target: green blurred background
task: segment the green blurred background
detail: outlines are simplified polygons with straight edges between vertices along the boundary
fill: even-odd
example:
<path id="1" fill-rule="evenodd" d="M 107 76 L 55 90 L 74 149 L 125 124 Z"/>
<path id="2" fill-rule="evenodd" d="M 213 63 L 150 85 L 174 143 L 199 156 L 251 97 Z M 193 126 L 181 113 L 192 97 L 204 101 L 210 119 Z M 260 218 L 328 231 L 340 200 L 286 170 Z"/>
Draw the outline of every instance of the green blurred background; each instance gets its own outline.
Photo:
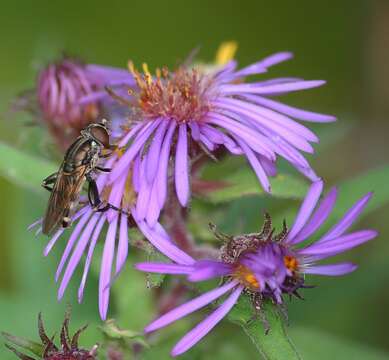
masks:
<path id="1" fill-rule="evenodd" d="M 33 86 L 37 69 L 63 51 L 82 57 L 86 62 L 123 66 L 130 57 L 138 64 L 144 60 L 152 67 L 159 65 L 173 66 L 186 57 L 192 49 L 199 47 L 201 60 L 212 61 L 219 44 L 226 40 L 236 40 L 239 45 L 237 56 L 239 63 L 244 65 L 277 51 L 288 50 L 295 52 L 295 59 L 274 69 L 270 75 L 300 76 L 309 79 L 327 79 L 328 85 L 317 90 L 290 95 L 287 99 L 289 103 L 338 116 L 339 123 L 315 127 L 330 145 L 318 147 L 318 156 L 311 161 L 330 185 L 388 162 L 389 74 L 389 1 L 339 0 L 315 1 L 305 0 L 177 1 L 96 1 L 33 1 L 2 1 L 0 15 L 0 111 L 0 140 L 32 152 L 45 153 L 41 130 L 24 126 L 29 116 L 9 112 L 9 103 L 16 94 Z M 388 280 L 389 226 L 386 205 L 365 217 L 360 225 L 378 229 L 381 235 L 377 240 L 346 255 L 360 264 L 360 269 L 349 276 L 337 279 L 314 279 L 317 289 L 305 292 L 306 302 L 294 301 L 289 308 L 291 335 L 307 359 L 389 359 L 389 344 L 387 332 L 389 300 Z M 84 340 L 91 345 L 97 335 L 96 327 L 99 323 L 97 308 L 97 276 L 92 274 L 83 305 L 75 305 L 77 281 L 73 281 L 62 302 L 57 304 L 54 272 L 61 253 L 61 245 L 46 259 L 41 254 L 46 240 L 26 231 L 26 226 L 42 214 L 47 196 L 44 192 L 23 190 L 4 178 L 0 178 L 0 330 L 31 338 L 37 338 L 36 318 L 38 311 L 43 311 L 50 333 L 59 328 L 66 302 L 74 303 L 73 329 L 87 321 L 91 328 Z M 243 336 L 239 328 L 226 323 L 223 331 L 216 331 L 200 346 L 207 351 L 186 355 L 188 359 L 208 359 L 217 354 L 225 359 L 240 357 L 246 359 L 256 358 L 253 346 Z M 115 288 L 126 287 L 126 299 L 117 299 L 112 308 L 124 307 L 129 310 L 121 325 L 139 330 L 145 321 L 138 313 L 150 309 L 151 305 L 142 281 L 135 284 L 134 279 L 140 276 L 130 271 L 115 283 Z M 226 212 L 248 231 L 260 224 L 257 199 L 235 201 Z M 14 359 L 12 355 L 0 346 L 0 359 Z M 168 358 L 168 344 L 158 354 L 158 358 Z M 349 204 L 356 200 L 361 193 L 350 194 Z M 365 191 L 374 190 L 376 185 L 372 182 Z M 145 301 L 140 304 L 140 296 L 145 296 Z"/>

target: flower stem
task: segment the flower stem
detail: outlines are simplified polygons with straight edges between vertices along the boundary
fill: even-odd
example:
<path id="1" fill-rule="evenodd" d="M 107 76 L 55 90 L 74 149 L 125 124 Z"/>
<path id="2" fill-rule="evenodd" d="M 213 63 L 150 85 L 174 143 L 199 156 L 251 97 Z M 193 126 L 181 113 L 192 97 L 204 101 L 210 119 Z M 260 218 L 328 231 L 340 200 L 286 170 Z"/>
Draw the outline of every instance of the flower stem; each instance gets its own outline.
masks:
<path id="1" fill-rule="evenodd" d="M 266 333 L 260 321 L 252 321 L 241 325 L 244 331 L 249 337 L 256 347 L 259 352 L 265 360 L 302 360 L 302 358 L 295 347 L 286 330 L 286 326 L 278 309 L 273 304 L 264 304 L 263 310 L 270 327 L 270 331 Z"/>

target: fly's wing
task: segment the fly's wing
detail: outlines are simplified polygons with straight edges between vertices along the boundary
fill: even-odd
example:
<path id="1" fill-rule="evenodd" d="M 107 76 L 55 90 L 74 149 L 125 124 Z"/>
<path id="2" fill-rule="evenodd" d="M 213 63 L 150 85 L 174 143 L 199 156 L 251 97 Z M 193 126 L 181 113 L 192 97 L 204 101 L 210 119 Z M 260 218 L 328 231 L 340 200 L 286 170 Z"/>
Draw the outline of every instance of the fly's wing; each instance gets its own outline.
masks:
<path id="1" fill-rule="evenodd" d="M 85 175 L 86 167 L 81 166 L 71 173 L 64 173 L 62 169 L 58 172 L 58 176 L 55 183 L 52 191 L 49 200 L 45 215 L 43 219 L 42 230 L 42 234 L 50 235 L 60 227 L 62 226 L 64 217 L 71 217 L 78 200 L 79 195 L 85 179 Z"/>

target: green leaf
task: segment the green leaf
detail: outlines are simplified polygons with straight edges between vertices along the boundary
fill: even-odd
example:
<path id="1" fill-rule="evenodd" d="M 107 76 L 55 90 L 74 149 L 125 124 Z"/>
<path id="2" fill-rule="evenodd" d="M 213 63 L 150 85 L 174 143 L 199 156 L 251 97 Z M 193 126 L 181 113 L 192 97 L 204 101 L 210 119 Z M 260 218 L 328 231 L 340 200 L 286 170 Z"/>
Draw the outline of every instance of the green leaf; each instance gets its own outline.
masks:
<path id="1" fill-rule="evenodd" d="M 112 293 L 115 304 L 115 317 L 118 321 L 121 327 L 134 329 L 141 332 L 143 328 L 151 319 L 154 313 L 154 305 L 151 290 L 146 285 L 146 279 L 144 274 L 135 270 L 132 266 L 128 265 L 123 270 L 112 288 Z M 129 263 L 134 262 L 135 258 L 130 256 Z"/>
<path id="2" fill-rule="evenodd" d="M 211 180 L 212 178 L 221 179 L 225 186 L 217 190 L 210 192 L 204 199 L 214 203 L 220 203 L 227 202 L 247 196 L 262 196 L 267 195 L 264 191 L 253 171 L 247 164 L 241 164 L 241 162 L 231 161 L 236 166 L 232 169 L 229 161 L 222 162 L 210 165 L 204 172 L 204 176 L 205 180 Z M 270 195 L 277 198 L 292 199 L 298 199 L 304 196 L 308 187 L 308 183 L 301 176 L 282 173 L 271 179 L 271 187 L 272 191 Z"/>
<path id="3" fill-rule="evenodd" d="M 7 340 L 9 344 L 12 344 L 12 346 L 16 345 L 16 346 L 28 351 L 38 356 L 42 356 L 44 349 L 42 344 L 20 337 L 14 336 L 5 332 L 2 332 L 3 337 Z"/>
<path id="4" fill-rule="evenodd" d="M 373 191 L 374 195 L 367 208 L 365 214 L 375 210 L 389 202 L 389 188 L 388 184 L 389 174 L 389 165 L 370 170 L 363 174 L 352 178 L 341 183 L 340 187 L 339 196 L 335 211 L 339 213 L 347 210 L 352 204 L 352 202 L 357 200 L 356 197 L 359 197 L 365 194 L 369 191 Z"/>
<path id="5" fill-rule="evenodd" d="M 331 359 L 332 360 L 358 359 L 371 360 L 383 360 L 389 358 L 389 354 L 384 352 L 384 351 L 372 348 L 362 343 L 358 343 L 346 339 L 342 339 L 336 336 L 314 329 L 294 328 L 291 332 L 296 343 L 301 353 L 306 359 L 325 360 Z"/>
<path id="6" fill-rule="evenodd" d="M 11 181 L 11 182 L 23 187 L 37 192 L 41 190 L 41 183 L 44 178 L 55 172 L 58 167 L 52 163 L 30 155 L 10 146 L 10 145 L 0 142 L 0 152 L 2 156 L 0 158 L 0 175 Z"/>
<path id="7" fill-rule="evenodd" d="M 286 331 L 283 317 L 279 310 L 274 305 L 269 302 L 262 303 L 262 314 L 257 316 L 263 316 L 269 324 L 270 331 L 266 334 L 262 321 L 253 318 L 253 306 L 247 296 L 241 296 L 238 302 L 228 316 L 231 321 L 240 325 L 256 347 L 259 352 L 265 360 L 302 360 Z"/>
<path id="8" fill-rule="evenodd" d="M 141 344 L 145 347 L 149 346 L 144 338 L 143 333 L 134 331 L 129 329 L 123 329 L 119 328 L 113 319 L 109 319 L 100 328 L 104 334 L 108 339 L 123 340 L 123 341 L 130 340 L 135 341 Z"/>
<path id="9" fill-rule="evenodd" d="M 168 263 L 172 262 L 168 258 L 158 251 L 148 242 L 141 239 L 137 239 L 133 246 L 135 246 L 143 251 L 142 256 L 141 254 L 141 259 L 136 261 L 157 262 Z M 160 286 L 165 278 L 165 274 L 151 273 L 147 273 L 147 285 L 149 288 L 158 287 Z"/>

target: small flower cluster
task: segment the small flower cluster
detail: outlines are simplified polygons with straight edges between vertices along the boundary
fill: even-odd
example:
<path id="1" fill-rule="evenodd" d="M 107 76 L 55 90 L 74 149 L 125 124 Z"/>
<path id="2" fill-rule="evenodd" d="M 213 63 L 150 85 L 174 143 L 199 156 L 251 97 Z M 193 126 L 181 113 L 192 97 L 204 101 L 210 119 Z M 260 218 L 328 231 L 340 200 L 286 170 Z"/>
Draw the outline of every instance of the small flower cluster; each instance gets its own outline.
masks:
<path id="1" fill-rule="evenodd" d="M 39 334 L 42 344 L 41 344 L 21 338 L 5 333 L 3 335 L 7 341 L 8 341 L 14 345 L 6 344 L 6 347 L 10 350 L 22 360 L 35 360 L 34 358 L 22 353 L 12 345 L 18 346 L 32 353 L 39 357 L 36 359 L 51 360 L 93 360 L 97 358 L 97 344 L 90 350 L 79 348 L 78 342 L 81 334 L 86 328 L 86 326 L 80 329 L 71 337 L 70 337 L 69 331 L 70 311 L 67 311 L 62 326 L 60 334 L 60 347 L 57 347 L 53 341 L 53 337 L 51 338 L 47 335 L 45 331 L 41 314 L 38 317 L 38 328 Z"/>
<path id="2" fill-rule="evenodd" d="M 83 255 L 87 251 L 86 261 L 78 295 L 81 300 L 95 247 L 105 225 L 107 229 L 101 263 L 99 286 L 99 307 L 101 318 L 107 319 L 110 286 L 124 266 L 128 253 L 130 227 L 135 227 L 162 253 L 173 263 L 142 263 L 135 265 L 138 270 L 156 273 L 184 275 L 190 283 L 220 278 L 222 285 L 166 313 L 146 327 L 145 332 L 157 330 L 213 302 L 224 295 L 230 294 L 208 317 L 182 338 L 172 351 L 173 356 L 181 354 L 196 344 L 228 313 L 243 292 L 251 297 L 255 308 L 260 309 L 263 300 L 269 300 L 276 304 L 282 304 L 284 294 L 300 297 L 299 289 L 304 288 L 306 274 L 338 276 L 355 271 L 356 265 L 349 263 L 319 265 L 318 261 L 337 255 L 376 237 L 377 233 L 371 229 L 346 233 L 371 198 L 370 192 L 352 206 L 340 221 L 316 241 L 306 243 L 321 227 L 331 213 L 337 197 L 337 188 L 331 189 L 318 206 L 324 185 L 302 153 L 314 153 L 312 145 L 320 140 L 303 122 L 326 123 L 336 121 L 333 116 L 299 109 L 283 103 L 274 97 L 323 85 L 324 81 L 286 77 L 250 81 L 250 76 L 266 73 L 273 66 L 290 59 L 293 55 L 288 52 L 277 53 L 239 70 L 228 45 L 217 58 L 223 60 L 216 66 L 208 67 L 184 64 L 172 72 L 165 68 L 157 69 L 153 76 L 145 63 L 140 73 L 130 61 L 129 71 L 79 63 L 66 59 L 45 69 L 40 75 L 37 94 L 43 117 L 51 129 L 79 129 L 103 116 L 111 118 L 111 130 L 118 149 L 103 165 L 111 171 L 97 175 L 96 181 L 100 198 L 112 207 L 102 214 L 85 201 L 72 216 L 75 227 L 68 241 L 56 273 L 57 282 L 62 275 L 58 295 L 60 299 Z M 194 252 L 184 252 L 161 225 L 161 214 L 170 206 L 181 210 L 190 204 L 192 167 L 199 158 L 216 158 L 219 154 L 244 157 L 252 168 L 264 190 L 271 194 L 270 177 L 277 175 L 277 159 L 283 158 L 312 183 L 290 230 L 286 225 L 280 233 L 275 233 L 270 216 L 266 214 L 261 233 L 228 236 L 215 232 L 225 242 L 217 257 L 194 259 Z M 60 228 L 52 237 L 44 251 L 46 256 L 65 230 Z M 170 214 L 170 221 L 183 221 Z"/>
<path id="3" fill-rule="evenodd" d="M 109 114 L 114 120 L 121 114 L 120 108 L 110 99 L 100 100 L 96 94 L 105 93 L 104 88 L 111 87 L 119 90 L 125 87 L 134 85 L 134 80 L 126 70 L 91 64 L 85 64 L 74 58 L 66 57 L 58 61 L 50 64 L 38 74 L 34 100 L 22 96 L 19 100 L 20 106 L 15 106 L 26 110 L 33 111 L 38 121 L 43 121 L 61 149 L 65 150 L 88 124 L 96 122 L 105 114 Z M 79 100 L 83 98 L 87 100 L 92 94 L 95 99 L 85 104 Z M 115 126 L 117 121 L 112 121 Z M 118 133 L 116 127 L 114 133 Z"/>

